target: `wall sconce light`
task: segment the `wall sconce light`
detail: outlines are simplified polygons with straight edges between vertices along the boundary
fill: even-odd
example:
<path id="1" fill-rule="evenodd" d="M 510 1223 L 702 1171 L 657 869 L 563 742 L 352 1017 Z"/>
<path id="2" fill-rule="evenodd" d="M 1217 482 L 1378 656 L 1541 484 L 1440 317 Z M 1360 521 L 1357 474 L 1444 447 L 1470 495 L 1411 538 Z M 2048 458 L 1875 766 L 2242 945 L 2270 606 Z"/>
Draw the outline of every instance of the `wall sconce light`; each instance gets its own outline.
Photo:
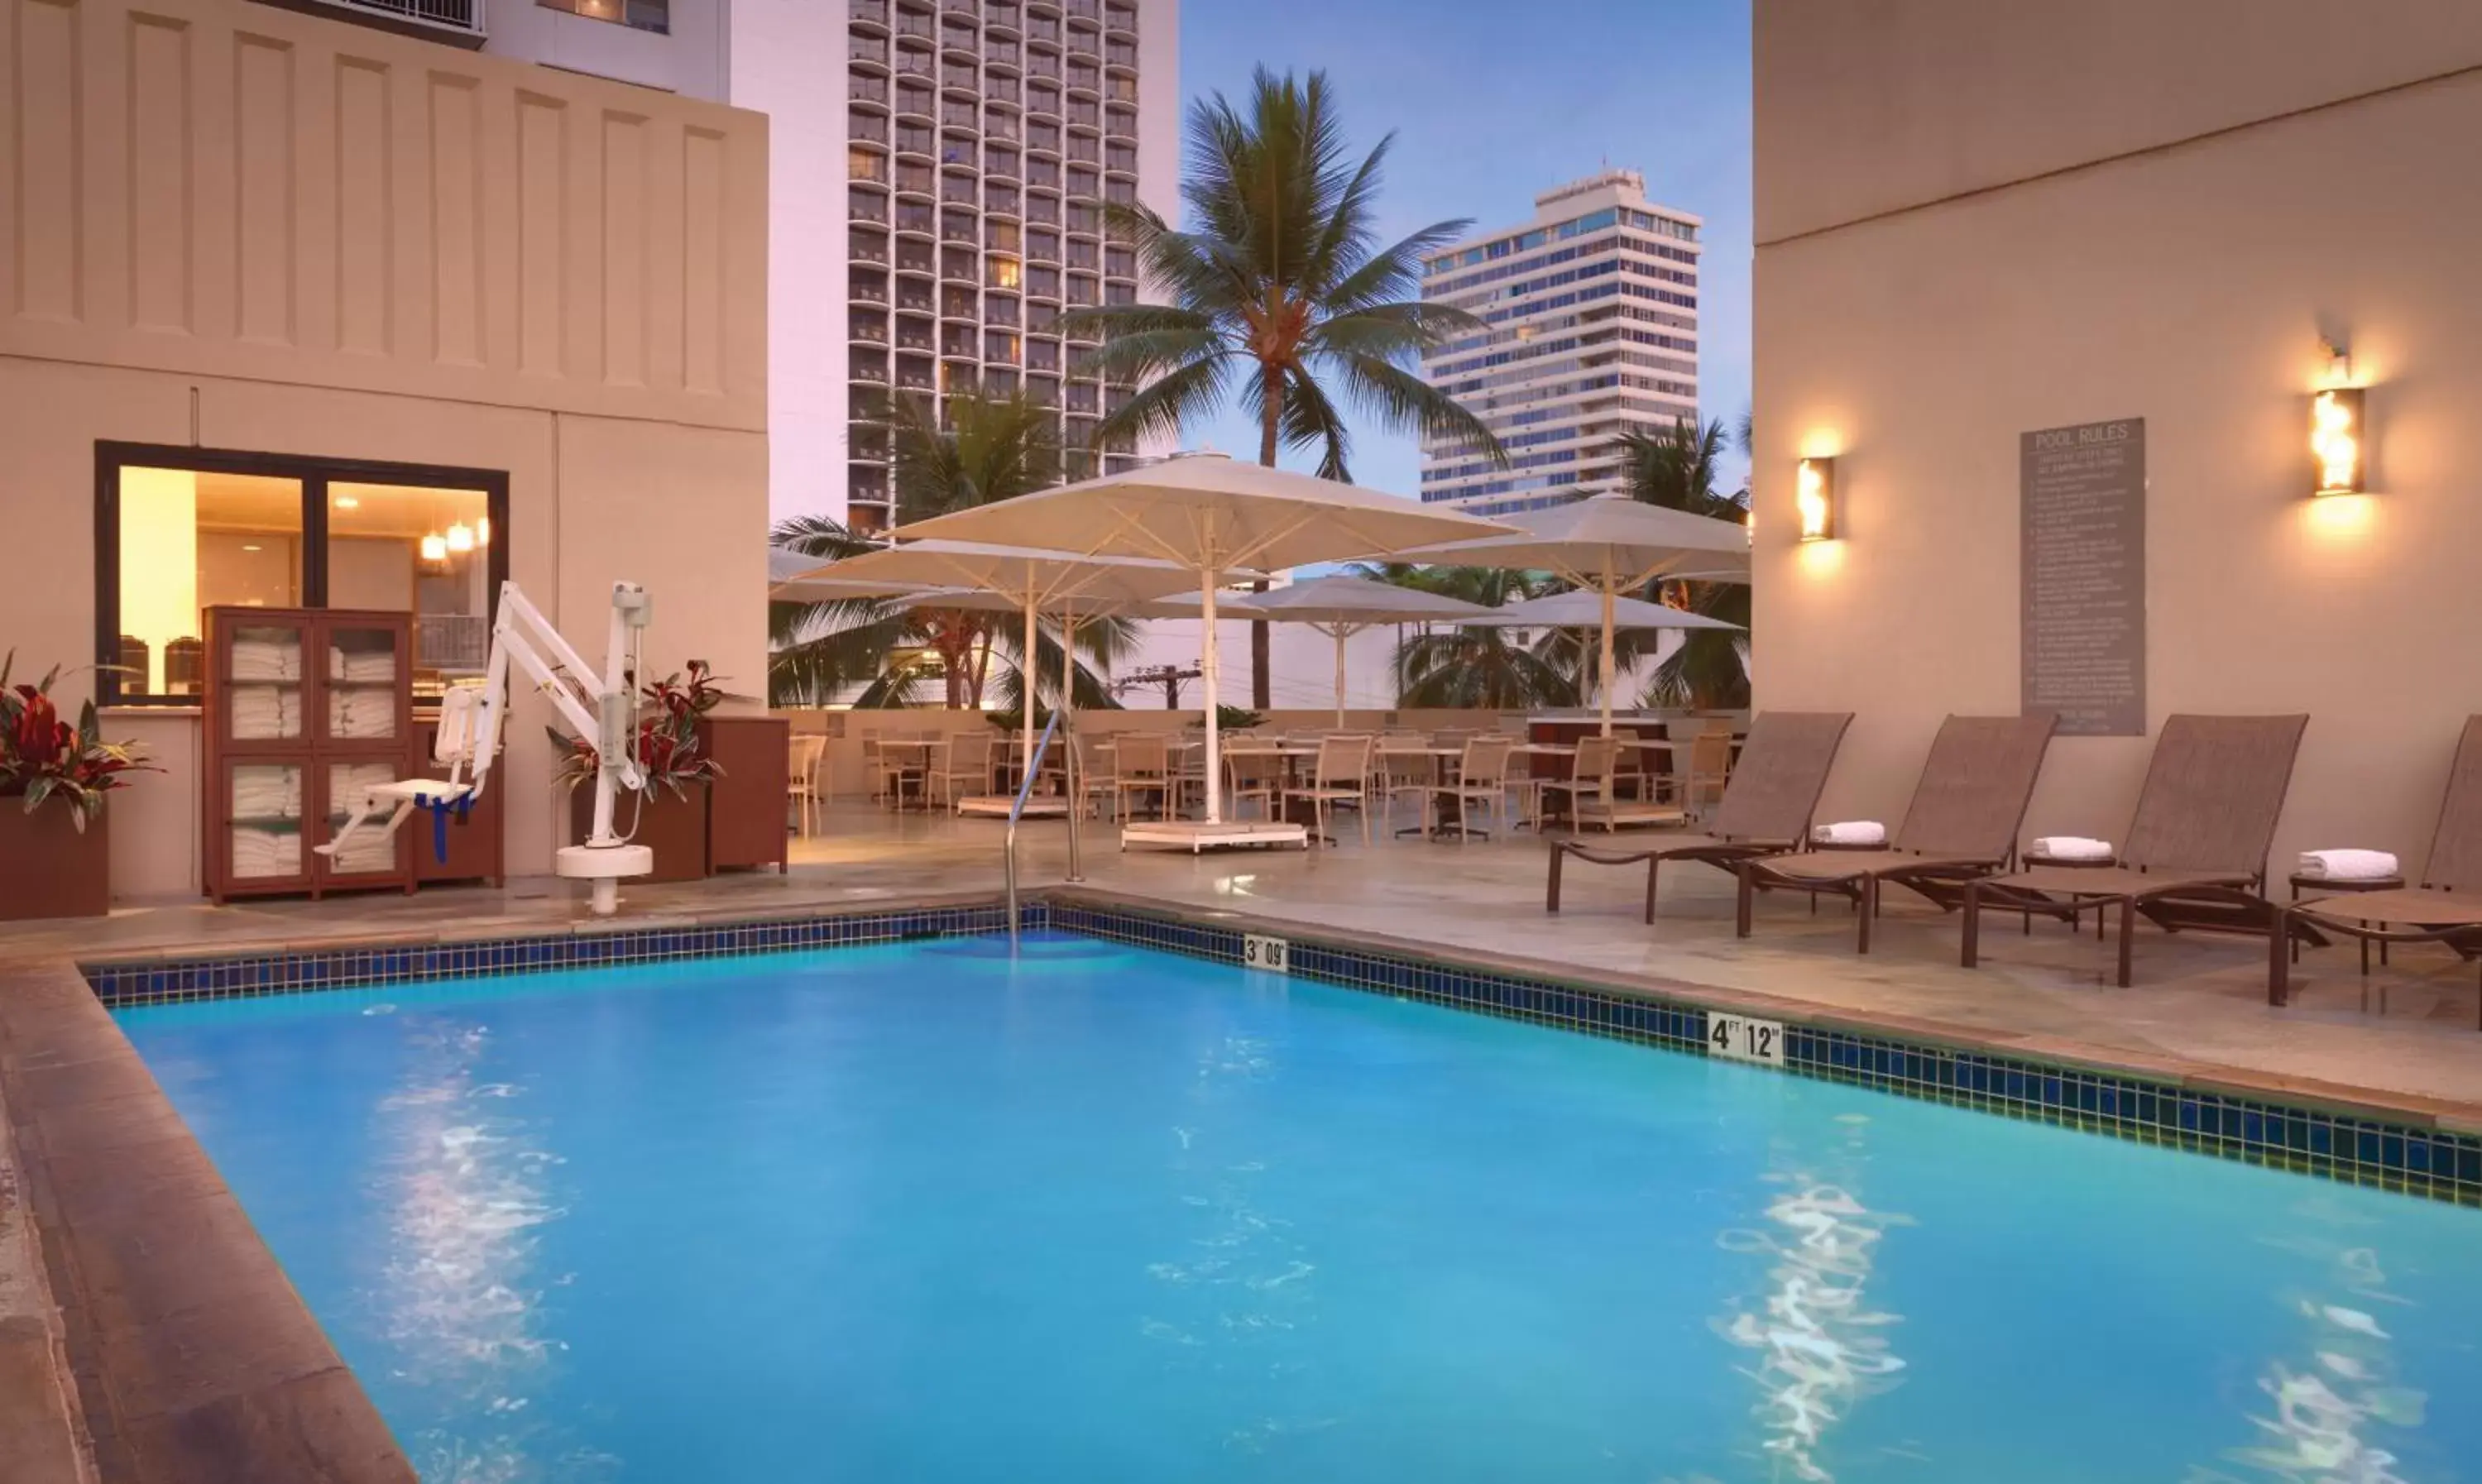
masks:
<path id="1" fill-rule="evenodd" d="M 1835 539 L 1835 460 L 1821 457 L 1801 459 L 1797 468 L 1796 509 L 1799 539 L 1803 542 L 1832 541 Z"/>
<path id="2" fill-rule="evenodd" d="M 448 555 L 448 544 L 445 538 L 436 533 L 423 536 L 419 543 L 419 553 L 422 560 L 435 563 L 444 562 Z"/>
<path id="3" fill-rule="evenodd" d="M 2331 386 L 2312 395 L 2310 442 L 2314 467 L 2313 494 L 2320 496 L 2362 492 L 2364 477 L 2363 387 Z"/>

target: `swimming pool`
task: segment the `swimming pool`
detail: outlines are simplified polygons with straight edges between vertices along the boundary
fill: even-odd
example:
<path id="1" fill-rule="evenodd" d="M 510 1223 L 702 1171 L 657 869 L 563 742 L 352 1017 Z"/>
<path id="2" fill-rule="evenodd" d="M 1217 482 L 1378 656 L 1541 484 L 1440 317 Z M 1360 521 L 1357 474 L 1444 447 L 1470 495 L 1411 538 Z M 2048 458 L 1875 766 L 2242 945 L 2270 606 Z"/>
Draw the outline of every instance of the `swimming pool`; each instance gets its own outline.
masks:
<path id="1" fill-rule="evenodd" d="M 2482 1460 L 2482 1293 L 2475 1211 L 1086 939 L 1035 941 L 1020 962 L 981 939 L 163 1005 L 120 1012 L 122 1024 L 432 1484 L 476 1481 L 1458 1480 L 2449 1480 Z"/>

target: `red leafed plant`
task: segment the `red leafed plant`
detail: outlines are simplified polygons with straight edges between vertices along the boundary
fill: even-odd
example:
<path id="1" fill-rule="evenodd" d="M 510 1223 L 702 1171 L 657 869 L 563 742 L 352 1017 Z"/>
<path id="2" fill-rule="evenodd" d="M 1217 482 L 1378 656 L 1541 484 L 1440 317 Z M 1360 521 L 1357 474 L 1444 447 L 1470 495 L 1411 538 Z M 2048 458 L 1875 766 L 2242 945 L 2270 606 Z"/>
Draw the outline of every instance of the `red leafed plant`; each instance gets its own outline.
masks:
<path id="1" fill-rule="evenodd" d="M 96 709 L 91 700 L 84 704 L 75 727 L 62 720 L 48 692 L 63 673 L 57 665 L 36 683 L 9 683 L 15 652 L 0 657 L 0 797 L 23 797 L 25 812 L 31 813 L 48 798 L 64 798 L 80 832 L 103 810 L 105 793 L 128 785 L 127 773 L 134 770 L 159 771 L 144 763 L 133 745 L 101 741 Z"/>
<path id="2" fill-rule="evenodd" d="M 712 781 L 724 771 L 704 753 L 697 729 L 698 721 L 731 697 L 717 684 L 706 662 L 693 659 L 687 670 L 641 686 L 644 714 L 639 723 L 634 752 L 645 777 L 647 795 L 659 785 L 683 798 L 689 785 Z M 599 766 L 599 753 L 592 741 L 552 730 L 555 745 L 563 750 L 556 776 L 572 785 L 593 780 Z"/>

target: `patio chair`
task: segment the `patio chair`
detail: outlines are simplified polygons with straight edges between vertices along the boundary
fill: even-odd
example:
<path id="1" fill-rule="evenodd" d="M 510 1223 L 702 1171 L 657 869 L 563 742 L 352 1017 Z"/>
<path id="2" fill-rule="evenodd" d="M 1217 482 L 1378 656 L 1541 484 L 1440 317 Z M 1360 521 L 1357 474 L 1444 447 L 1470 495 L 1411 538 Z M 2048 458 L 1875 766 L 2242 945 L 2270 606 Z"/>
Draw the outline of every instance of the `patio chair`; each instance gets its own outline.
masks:
<path id="1" fill-rule="evenodd" d="M 1070 736 L 1069 741 L 1075 760 L 1079 805 L 1090 817 L 1102 817 L 1117 807 L 1119 800 L 1117 762 L 1119 751 L 1117 740 L 1109 733 L 1090 734 L 1081 729 Z"/>
<path id="2" fill-rule="evenodd" d="M 1914 890 L 1946 908 L 1954 906 L 1953 892 L 1943 901 L 1937 891 L 2005 869 L 2014 859 L 2015 841 L 2057 721 L 2048 711 L 2020 717 L 1947 717 L 1935 738 L 1913 800 L 1888 849 L 1826 850 L 1752 857 L 1736 862 L 1736 935 L 1751 936 L 1756 892 L 1777 888 L 1841 894 L 1855 901 L 1859 919 L 1857 951 L 1867 953 L 1884 885 L 1892 883 Z"/>
<path id="3" fill-rule="evenodd" d="M 1474 812 L 1480 808 L 1504 830 L 1509 827 L 1509 799 L 1506 775 L 1515 739 L 1502 735 L 1478 735 L 1465 744 L 1455 779 L 1435 783 L 1426 796 L 1425 835 L 1435 835 L 1444 825 L 1434 827 L 1432 809 L 1452 803 L 1456 806 L 1458 836 L 1461 843 L 1469 838 Z"/>
<path id="4" fill-rule="evenodd" d="M 933 800 L 954 810 L 963 799 L 991 792 L 994 736 L 988 733 L 951 735 L 937 751 L 931 765 L 929 782 Z"/>
<path id="5" fill-rule="evenodd" d="M 1710 727 L 1692 737 L 1689 744 L 1689 758 L 1682 802 L 1687 809 L 1702 816 L 1705 804 L 1720 802 L 1730 782 L 1732 737 L 1728 723 L 1720 727 Z"/>
<path id="6" fill-rule="evenodd" d="M 789 739 L 787 782 L 788 802 L 794 810 L 797 834 L 805 837 L 812 834 L 818 823 L 821 801 L 818 777 L 829 739 L 823 733 L 803 733 Z"/>
<path id="7" fill-rule="evenodd" d="M 1371 844 L 1370 762 L 1373 738 L 1366 736 L 1333 736 L 1321 741 L 1308 786 L 1285 788 L 1281 796 L 1287 801 L 1301 800 L 1312 804 L 1316 836 L 1328 837 L 1327 819 L 1333 808 L 1350 803 L 1360 816 L 1364 845 Z"/>
<path id="8" fill-rule="evenodd" d="M 1433 745 L 1428 735 L 1414 730 L 1382 733 L 1376 752 L 1379 789 L 1388 817 L 1392 820 L 1397 800 L 1410 795 L 1420 808 L 1427 808 L 1429 790 L 1437 782 L 1439 757 L 1430 751 Z"/>
<path id="9" fill-rule="evenodd" d="M 1270 746 L 1241 744 L 1223 750 L 1226 777 L 1225 795 L 1237 811 L 1241 802 L 1256 800 L 1265 818 L 1276 818 L 1277 803 L 1286 781 L 1286 759 L 1279 750 Z"/>
<path id="10" fill-rule="evenodd" d="M 1591 848 L 1577 838 L 1552 839 L 1545 913 L 1559 914 L 1564 861 L 1571 860 L 1608 865 L 1647 864 L 1645 921 L 1654 922 L 1660 866 L 1667 861 L 1696 861 L 1730 871 L 1740 860 L 1796 850 L 1807 840 L 1819 798 L 1852 714 L 1845 712 L 1765 712 L 1754 719 L 1740 768 L 1726 788 L 1706 835 L 1668 839 L 1657 848 L 1625 852 Z"/>
<path id="11" fill-rule="evenodd" d="M 1543 817 L 1551 814 L 1554 793 L 1567 805 L 1564 814 L 1574 826 L 1581 816 L 1581 807 L 1588 802 L 1605 799 L 1618 753 L 1617 739 L 1604 736 L 1589 736 L 1578 741 L 1568 777 L 1545 779 L 1541 785 Z"/>
<path id="12" fill-rule="evenodd" d="M 2075 925 L 2081 911 L 2120 909 L 2118 984 L 2131 984 L 2134 917 L 2141 913 L 2169 931 L 2273 932 L 2277 914 L 2263 893 L 2268 853 L 2308 716 L 2230 716 L 2174 715 L 2162 727 L 2125 845 L 2117 851 L 2117 864 L 2099 867 L 2046 865 L 1963 885 L 1959 894 L 1964 910 L 1962 962 L 1968 968 L 1978 964 L 1980 917 L 1987 909 L 2052 916 Z"/>
<path id="13" fill-rule="evenodd" d="M 2289 1000 L 2290 943 L 2296 938 L 2308 941 L 2331 933 L 2359 940 L 2363 945 L 2363 971 L 2368 973 L 2367 943 L 2440 941 L 2468 960 L 2482 960 L 2482 714 L 2469 719 L 2461 736 L 2419 887 L 2328 896 L 2276 909 L 2277 926 L 2270 952 L 2269 1003 L 2280 1007 Z"/>
<path id="14" fill-rule="evenodd" d="M 1121 734 L 1116 749 L 1115 782 L 1119 813 L 1123 820 L 1131 817 L 1133 795 L 1152 795 L 1160 817 L 1170 817 L 1175 808 L 1173 790 L 1176 785 L 1169 765 L 1170 747 L 1168 738 L 1160 732 L 1132 732 Z"/>

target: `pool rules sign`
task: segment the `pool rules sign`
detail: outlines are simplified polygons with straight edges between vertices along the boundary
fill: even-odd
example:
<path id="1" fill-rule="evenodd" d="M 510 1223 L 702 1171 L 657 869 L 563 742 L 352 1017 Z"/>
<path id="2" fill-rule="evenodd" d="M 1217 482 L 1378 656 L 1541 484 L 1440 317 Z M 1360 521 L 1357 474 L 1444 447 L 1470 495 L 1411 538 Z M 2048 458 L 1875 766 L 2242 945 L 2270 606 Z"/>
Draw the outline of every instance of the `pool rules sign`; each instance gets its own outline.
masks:
<path id="1" fill-rule="evenodd" d="M 2061 735 L 2143 735 L 2146 729 L 2145 420 L 2120 419 L 2020 434 L 2021 704 L 2025 710 L 2055 710 Z"/>

